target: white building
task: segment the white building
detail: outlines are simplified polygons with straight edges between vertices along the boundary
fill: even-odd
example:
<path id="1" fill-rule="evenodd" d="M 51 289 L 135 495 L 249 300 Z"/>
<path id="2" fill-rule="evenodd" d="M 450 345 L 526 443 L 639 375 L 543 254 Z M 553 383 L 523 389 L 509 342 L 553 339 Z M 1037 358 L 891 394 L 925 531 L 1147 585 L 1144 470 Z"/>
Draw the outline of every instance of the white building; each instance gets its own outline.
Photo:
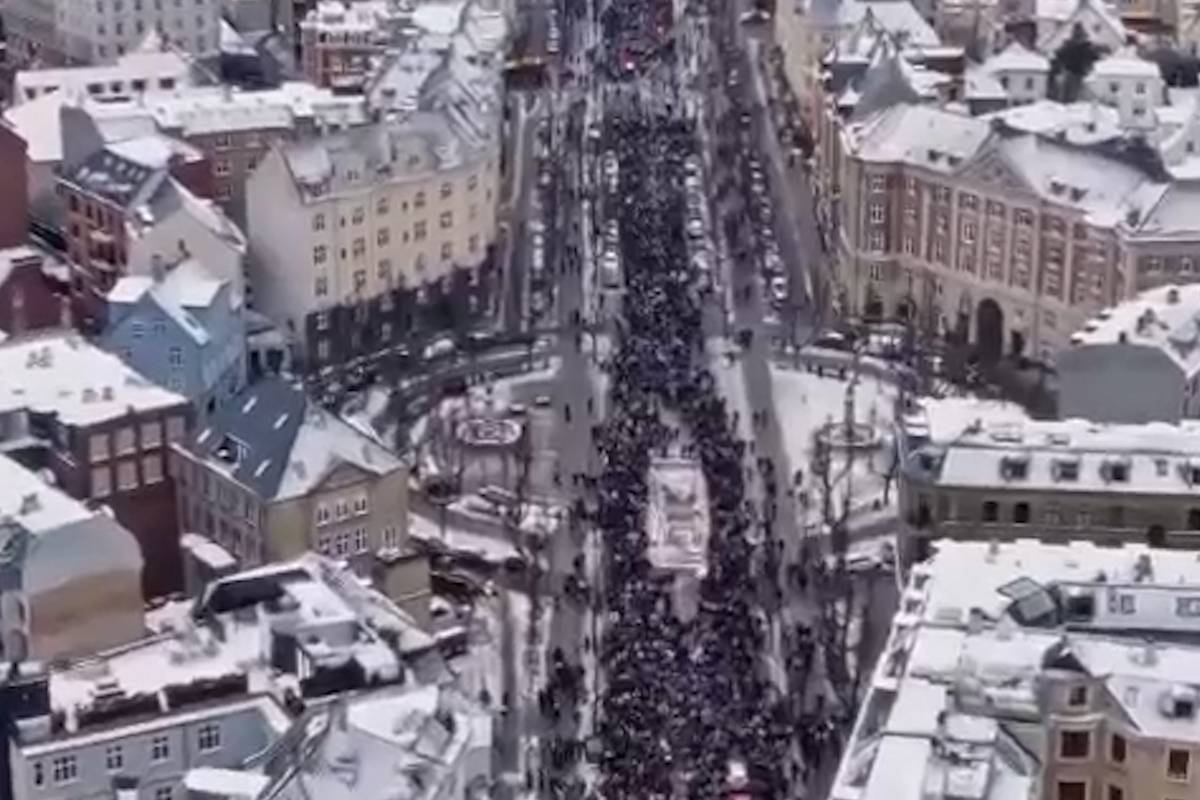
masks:
<path id="1" fill-rule="evenodd" d="M 362 694 L 319 709 L 296 721 L 292 733 L 267 753 L 261 771 L 199 769 L 189 772 L 184 783 L 189 790 L 217 800 L 389 800 L 400 797 L 421 800 L 460 798 L 480 800 L 490 795 L 493 728 L 491 715 L 449 686 L 427 685 Z"/>
<path id="2" fill-rule="evenodd" d="M 1165 103 L 1165 84 L 1157 64 L 1139 57 L 1130 48 L 1102 58 L 1093 67 L 1086 80 L 1086 85 L 1090 94 L 1102 102 L 1116 108 L 1122 125 L 1128 128 L 1152 129 L 1158 124 L 1153 110 Z"/>
<path id="3" fill-rule="evenodd" d="M 1136 547 L 1100 548 L 1081 542 L 1057 547 L 1022 540 L 1011 544 L 938 542 L 932 559 L 913 568 L 883 652 L 873 672 L 830 793 L 831 800 L 1001 800 L 1038 797 L 1053 800 L 1115 800 L 1186 796 L 1198 744 L 1195 665 L 1200 661 L 1200 569 L 1193 554 Z"/>
<path id="4" fill-rule="evenodd" d="M 139 50 L 127 53 L 118 58 L 114 64 L 82 67 L 21 70 L 14 78 L 13 105 L 19 105 L 47 94 L 60 93 L 69 97 L 89 97 L 107 100 L 116 98 L 136 96 L 147 92 L 170 91 L 195 85 L 192 66 L 186 58 L 174 51 L 159 52 Z"/>
<path id="5" fill-rule="evenodd" d="M 215 56 L 219 51 L 221 0 L 195 0 L 191 3 L 175 5 L 167 0 L 103 0 L 93 3 L 82 3 L 56 0 L 56 32 L 58 49 L 69 63 L 111 63 L 126 53 L 139 49 L 164 49 L 168 47 L 199 57 Z"/>
<path id="6" fill-rule="evenodd" d="M 104 510 L 89 508 L 6 456 L 0 455 L 0 551 L 6 554 L 0 565 L 0 661 L 29 659 L 48 660 L 82 655 L 132 642 L 144 634 L 141 582 L 143 558 L 136 539 Z"/>
<path id="7" fill-rule="evenodd" d="M 53 666 L 39 687 L 47 711 L 17 720 L 19 735 L 10 745 L 14 800 L 60 800 L 111 795 L 114 778 L 133 783 L 139 798 L 184 797 L 184 776 L 194 768 L 238 769 L 261 758 L 292 728 L 294 712 L 317 699 L 372 685 L 395 684 L 406 678 L 408 658 L 433 646 L 433 641 L 394 606 L 339 565 L 313 556 L 232 575 L 209 585 L 196 603 L 174 602 L 147 615 L 153 633 L 134 644 L 96 654 L 84 661 Z"/>
<path id="8" fill-rule="evenodd" d="M 1098 422 L 1138 423 L 1155 421 L 1176 422 L 1184 418 L 1200 417 L 1200 284 L 1165 286 L 1144 292 L 1136 298 L 1101 312 L 1071 337 L 1071 346 L 1060 353 L 1057 363 L 1059 378 L 1059 412 L 1063 417 L 1080 417 Z"/>
<path id="9" fill-rule="evenodd" d="M 392 321 L 396 291 L 416 291 L 419 301 L 433 294 L 468 294 L 472 313 L 479 312 L 476 290 L 495 237 L 501 154 L 501 78 L 498 52 L 503 45 L 503 16 L 482 0 L 440 6 L 444 17 L 459 8 L 452 34 L 433 27 L 409 42 L 406 51 L 394 53 L 368 87 L 368 97 L 382 120 L 360 128 L 275 147 L 264 157 L 247 184 L 247 229 L 250 235 L 256 308 L 296 335 L 296 344 L 313 365 L 341 360 L 375 343 L 386 343 L 403 330 L 404 322 Z M 355 310 L 348 320 L 336 310 Z M 434 15 L 431 27 L 445 21 Z"/>
<path id="10" fill-rule="evenodd" d="M 1088 39 L 1107 52 L 1113 52 L 1126 45 L 1129 34 L 1119 17 L 1103 0 L 1035 0 L 1035 20 L 1037 36 L 1036 51 L 1052 55 L 1072 35 L 1077 25 L 1081 28 Z"/>
<path id="11" fill-rule="evenodd" d="M 1018 41 L 1014 40 L 1005 49 L 988 59 L 984 64 L 984 69 L 998 81 L 1005 91 L 1011 103 L 1015 105 L 1031 103 L 1044 99 L 1047 93 L 1050 63 L 1046 57 L 1025 47 Z"/>

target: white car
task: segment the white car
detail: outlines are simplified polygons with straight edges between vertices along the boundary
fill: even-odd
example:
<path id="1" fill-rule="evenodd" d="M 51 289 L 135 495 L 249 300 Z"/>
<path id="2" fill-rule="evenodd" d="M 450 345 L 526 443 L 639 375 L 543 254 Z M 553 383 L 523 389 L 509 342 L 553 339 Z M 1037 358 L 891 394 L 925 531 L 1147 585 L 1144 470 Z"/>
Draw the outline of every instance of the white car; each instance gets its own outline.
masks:
<path id="1" fill-rule="evenodd" d="M 771 297 L 774 302 L 781 303 L 785 302 L 788 297 L 788 282 L 786 277 L 778 276 L 772 279 L 770 286 Z"/>
<path id="2" fill-rule="evenodd" d="M 428 344 L 422 354 L 427 361 L 450 356 L 456 351 L 457 347 L 453 339 L 446 337 L 441 337 Z"/>
<path id="3" fill-rule="evenodd" d="M 687 233 L 694 238 L 699 238 L 703 236 L 704 232 L 704 225 L 702 220 L 698 217 L 692 217 L 687 224 Z"/>
<path id="4" fill-rule="evenodd" d="M 760 8 L 755 8 L 742 13 L 739 17 L 739 21 L 744 24 L 752 24 L 767 22 L 771 17 L 769 12 Z"/>

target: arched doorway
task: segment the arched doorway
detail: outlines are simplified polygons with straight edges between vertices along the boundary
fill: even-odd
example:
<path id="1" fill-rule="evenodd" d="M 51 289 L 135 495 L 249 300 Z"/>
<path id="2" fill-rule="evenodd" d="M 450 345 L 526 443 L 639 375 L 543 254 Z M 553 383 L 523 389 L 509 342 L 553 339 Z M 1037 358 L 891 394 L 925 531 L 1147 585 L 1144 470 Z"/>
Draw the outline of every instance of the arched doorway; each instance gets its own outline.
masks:
<path id="1" fill-rule="evenodd" d="M 997 302 L 990 298 L 985 298 L 979 302 L 976 314 L 976 342 L 977 352 L 981 361 L 989 363 L 997 361 L 1002 354 L 1004 325 L 1003 320 L 1003 313 Z"/>

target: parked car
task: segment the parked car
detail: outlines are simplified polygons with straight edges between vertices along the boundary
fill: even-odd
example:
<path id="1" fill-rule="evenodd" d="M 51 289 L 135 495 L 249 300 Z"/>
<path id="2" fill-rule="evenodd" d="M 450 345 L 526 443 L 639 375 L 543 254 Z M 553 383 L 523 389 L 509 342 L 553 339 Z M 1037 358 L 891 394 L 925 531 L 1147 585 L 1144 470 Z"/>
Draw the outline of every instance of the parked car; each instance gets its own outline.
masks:
<path id="1" fill-rule="evenodd" d="M 434 360 L 451 356 L 456 352 L 457 346 L 453 339 L 448 337 L 439 337 L 426 346 L 422 354 L 426 360 Z"/>

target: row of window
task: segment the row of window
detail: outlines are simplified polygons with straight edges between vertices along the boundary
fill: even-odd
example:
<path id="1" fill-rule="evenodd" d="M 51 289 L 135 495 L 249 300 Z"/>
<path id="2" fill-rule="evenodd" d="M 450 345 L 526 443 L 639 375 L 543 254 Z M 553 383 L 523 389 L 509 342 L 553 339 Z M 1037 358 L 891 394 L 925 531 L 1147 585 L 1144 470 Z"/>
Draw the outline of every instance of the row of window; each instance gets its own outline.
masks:
<path id="1" fill-rule="evenodd" d="M 360 527 L 340 531 L 320 534 L 317 538 L 317 551 L 326 556 L 341 558 L 369 551 L 369 539 L 366 527 Z"/>
<path id="2" fill-rule="evenodd" d="M 380 196 L 376 201 L 375 205 L 377 215 L 387 215 L 390 211 L 390 199 L 386 196 Z M 365 207 L 359 206 L 352 210 L 350 220 L 351 225 L 361 225 L 365 220 Z M 327 221 L 325 213 L 316 213 L 312 219 L 312 230 L 317 231 L 322 231 L 326 229 Z M 418 191 L 414 196 L 412 207 L 416 210 L 424 209 L 426 205 L 426 192 Z M 440 188 L 440 199 L 449 199 L 453 193 L 453 185 L 448 182 L 443 182 Z M 466 184 L 468 191 L 475 191 L 478 186 L 478 175 L 470 175 Z M 407 213 L 409 209 L 408 201 L 401 201 L 401 211 Z M 343 228 L 347 223 L 346 217 L 341 217 L 340 224 Z M 447 216 L 448 212 L 442 215 L 444 221 Z M 443 223 L 443 227 L 449 227 L 449 223 Z"/>
<path id="3" fill-rule="evenodd" d="M 114 13 L 119 14 L 124 12 L 125 3 L 124 0 L 112 0 L 111 8 Z M 102 15 L 106 13 L 106 5 L 105 0 L 96 0 L 96 13 Z M 139 12 L 143 11 L 143 0 L 131 0 L 131 7 L 134 12 Z M 152 0 L 153 8 L 158 11 L 163 10 L 163 0 Z M 182 8 L 183 4 L 183 0 L 173 0 L 174 8 Z M 194 0 L 195 6 L 204 6 L 207 0 Z"/>
<path id="4" fill-rule="evenodd" d="M 141 424 L 137 429 L 140 434 L 140 443 L 133 426 L 119 428 L 111 435 L 107 432 L 91 434 L 89 438 L 89 461 L 94 464 L 105 461 L 114 456 L 124 456 L 138 452 L 139 448 L 144 451 L 161 448 L 163 441 L 163 430 L 162 423 L 158 421 L 149 421 Z M 166 423 L 167 441 L 174 442 L 182 440 L 185 432 L 185 423 L 183 417 L 170 417 Z"/>
<path id="5" fill-rule="evenodd" d="M 322 526 L 334 521 L 342 521 L 353 516 L 361 516 L 369 513 L 369 502 L 366 494 L 358 494 L 352 500 L 340 499 L 335 502 L 332 509 L 326 504 L 318 504 L 315 511 L 315 519 L 317 526 Z"/>
<path id="6" fill-rule="evenodd" d="M 162 454 L 155 453 L 141 458 L 141 479 L 139 484 L 138 464 L 136 460 L 119 461 L 116 466 L 116 490 L 121 492 L 135 490 L 141 485 L 153 485 L 163 481 L 163 471 Z M 106 465 L 91 468 L 91 497 L 97 499 L 108 497 L 113 493 L 113 472 L 111 466 Z"/>
<path id="7" fill-rule="evenodd" d="M 50 759 L 49 776 L 42 760 L 32 762 L 33 785 L 40 787 L 46 785 L 47 777 L 57 786 L 77 782 L 80 777 L 79 757 L 75 755 L 62 755 Z M 215 752 L 222 747 L 220 722 L 202 724 L 196 731 L 196 749 L 202 753 Z M 171 758 L 171 741 L 167 734 L 153 735 L 150 744 L 149 755 L 151 763 L 163 763 Z M 110 773 L 116 773 L 125 769 L 125 744 L 111 744 L 105 748 L 105 770 Z M 160 787 L 155 793 L 155 798 L 171 798 L 171 787 Z"/>
<path id="8" fill-rule="evenodd" d="M 314 297 L 327 297 L 330 292 L 329 277 L 324 274 L 318 274 L 314 279 Z M 393 279 L 393 263 L 391 259 L 385 258 L 379 261 L 377 269 L 378 278 L 390 284 Z M 359 269 L 352 273 L 353 288 L 354 292 L 362 292 L 367 286 L 369 272 L 365 269 Z M 440 259 L 444 262 L 452 261 L 454 257 L 453 242 L 443 242 L 440 247 Z M 427 267 L 424 253 L 418 253 L 414 260 L 414 271 L 419 274 L 423 273 Z M 314 263 L 321 264 L 326 261 L 327 254 L 325 246 L 314 247 Z M 479 252 L 479 236 L 473 233 L 468 239 L 468 252 L 473 255 Z M 355 257 L 360 257 L 365 254 L 358 251 L 356 243 Z M 398 277 L 403 281 L 403 274 Z"/>
<path id="9" fill-rule="evenodd" d="M 113 24 L 113 35 L 117 37 L 125 36 L 125 27 L 123 21 L 118 21 Z M 133 26 L 134 33 L 139 35 L 146 33 L 146 26 L 144 20 L 136 19 Z M 195 20 L 196 28 L 203 29 L 206 24 L 206 18 L 201 15 L 196 15 Z M 106 25 L 102 23 L 97 25 L 96 31 L 99 37 L 104 37 L 108 35 Z M 174 27 L 178 30 L 184 30 L 184 22 L 183 18 L 176 18 Z M 156 21 L 155 26 L 156 30 L 161 31 L 165 30 L 165 23 L 161 19 Z M 202 35 L 198 39 L 199 43 L 208 41 Z"/>
<path id="10" fill-rule="evenodd" d="M 1092 759 L 1092 732 L 1088 730 L 1080 730 L 1066 729 L 1059 732 L 1058 758 L 1066 762 Z M 1191 750 L 1178 748 L 1168 748 L 1164 765 L 1164 774 L 1167 779 L 1174 782 L 1188 782 L 1190 778 Z M 1127 758 L 1127 743 L 1124 737 L 1116 733 L 1109 735 L 1108 762 L 1117 765 L 1123 765 Z"/>

